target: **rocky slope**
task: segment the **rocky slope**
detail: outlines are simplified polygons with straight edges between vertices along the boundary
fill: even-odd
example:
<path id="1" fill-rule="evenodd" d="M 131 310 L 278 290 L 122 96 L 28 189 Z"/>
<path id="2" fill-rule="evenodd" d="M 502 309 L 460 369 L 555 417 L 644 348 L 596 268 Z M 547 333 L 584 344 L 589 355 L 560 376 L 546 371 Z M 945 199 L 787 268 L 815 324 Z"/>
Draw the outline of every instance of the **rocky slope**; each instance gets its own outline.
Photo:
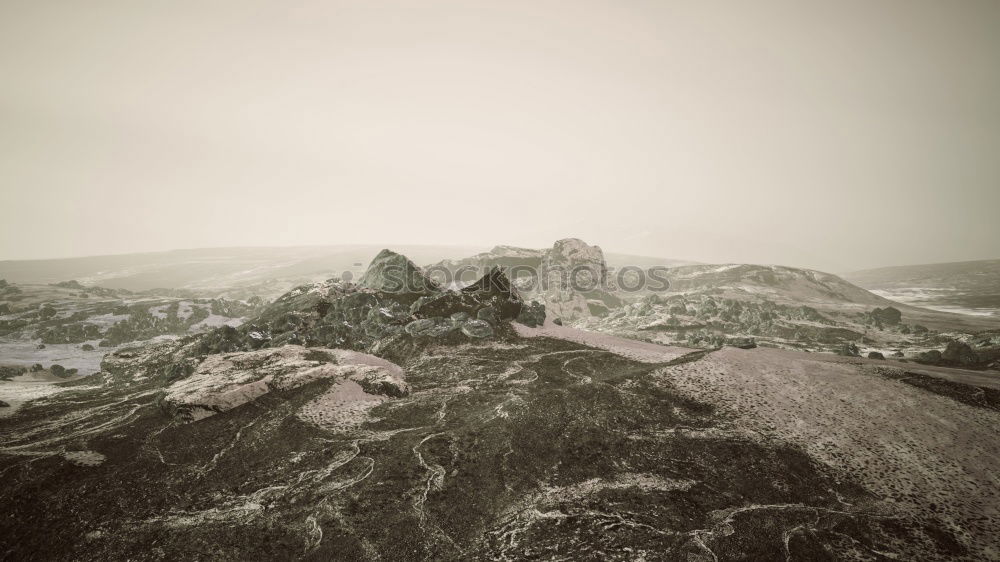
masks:
<path id="1" fill-rule="evenodd" d="M 893 370 L 881 372 L 882 362 L 771 350 L 694 350 L 630 341 L 545 323 L 497 268 L 461 291 L 385 292 L 384 268 L 373 268 L 365 287 L 333 280 L 297 288 L 265 307 L 241 325 L 115 351 L 104 359 L 100 373 L 75 381 L 24 406 L 0 424 L 0 532 L 4 559 L 151 560 L 184 559 L 514 560 L 519 559 L 642 560 L 990 559 L 998 554 L 998 488 L 989 475 L 1000 456 L 994 443 L 1000 396 L 991 388 Z M 969 443 L 952 446 L 956 427 Z M 896 315 L 882 310 L 876 319 L 890 323 Z M 767 387 L 754 386 L 756 376 L 766 377 Z"/>

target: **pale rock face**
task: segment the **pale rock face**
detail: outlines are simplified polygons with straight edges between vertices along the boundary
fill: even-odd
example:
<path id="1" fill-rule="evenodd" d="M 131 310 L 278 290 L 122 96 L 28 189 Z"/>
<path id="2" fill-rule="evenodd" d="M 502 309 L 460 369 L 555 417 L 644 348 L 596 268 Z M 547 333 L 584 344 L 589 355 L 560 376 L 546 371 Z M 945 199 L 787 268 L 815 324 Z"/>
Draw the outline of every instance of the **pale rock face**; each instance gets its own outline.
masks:
<path id="1" fill-rule="evenodd" d="M 598 245 L 590 246 L 580 239 L 572 238 L 567 238 L 555 242 L 551 251 L 546 254 L 544 264 L 550 266 L 589 266 L 601 273 L 606 273 L 606 265 L 602 250 Z"/>
<path id="2" fill-rule="evenodd" d="M 570 238 L 557 241 L 551 250 L 546 253 L 542 266 L 542 270 L 548 282 L 548 288 L 544 297 L 547 310 L 554 316 L 570 321 L 586 317 L 590 315 L 586 297 L 579 291 L 599 288 L 607 275 L 607 269 L 602 250 L 597 246 L 591 246 L 576 238 Z"/>
<path id="3" fill-rule="evenodd" d="M 403 396 L 409 392 L 402 369 L 388 361 L 366 354 L 343 350 L 312 348 L 308 349 L 298 345 L 288 345 L 283 347 L 208 356 L 192 375 L 171 385 L 163 399 L 164 407 L 174 415 L 186 421 L 194 421 L 227 411 L 252 401 L 272 391 L 288 391 L 318 380 L 331 379 L 339 383 L 349 380 L 372 396 Z M 385 398 L 371 398 L 376 402 Z"/>

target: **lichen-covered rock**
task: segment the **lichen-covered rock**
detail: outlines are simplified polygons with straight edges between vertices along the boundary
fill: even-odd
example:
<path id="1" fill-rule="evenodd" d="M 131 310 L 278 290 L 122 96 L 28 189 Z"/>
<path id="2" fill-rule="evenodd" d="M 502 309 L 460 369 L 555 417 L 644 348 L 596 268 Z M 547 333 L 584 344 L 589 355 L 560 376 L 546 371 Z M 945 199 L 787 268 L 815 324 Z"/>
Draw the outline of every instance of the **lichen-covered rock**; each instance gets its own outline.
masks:
<path id="1" fill-rule="evenodd" d="M 184 346 L 191 344 L 186 340 L 169 340 L 119 349 L 104 356 L 100 366 L 104 383 L 109 385 L 126 386 L 152 381 L 167 382 L 190 374 L 199 360 L 185 355 L 189 349 Z"/>
<path id="2" fill-rule="evenodd" d="M 461 328 L 461 332 L 468 337 L 477 339 L 490 337 L 495 333 L 491 325 L 483 320 L 470 320 L 464 323 Z"/>
<path id="3" fill-rule="evenodd" d="M 406 333 L 414 337 L 426 335 L 438 324 L 432 319 L 427 319 L 425 318 L 412 321 L 405 326 Z"/>
<path id="4" fill-rule="evenodd" d="M 370 355 L 344 350 L 307 348 L 293 345 L 283 347 L 209 356 L 199 365 L 194 373 L 168 387 L 162 401 L 163 408 L 170 414 L 186 421 L 194 421 L 241 406 L 273 391 L 289 391 L 319 380 L 330 379 L 334 382 L 351 380 L 360 385 L 366 393 L 390 396 L 405 396 L 409 391 L 402 370 L 392 363 Z"/>

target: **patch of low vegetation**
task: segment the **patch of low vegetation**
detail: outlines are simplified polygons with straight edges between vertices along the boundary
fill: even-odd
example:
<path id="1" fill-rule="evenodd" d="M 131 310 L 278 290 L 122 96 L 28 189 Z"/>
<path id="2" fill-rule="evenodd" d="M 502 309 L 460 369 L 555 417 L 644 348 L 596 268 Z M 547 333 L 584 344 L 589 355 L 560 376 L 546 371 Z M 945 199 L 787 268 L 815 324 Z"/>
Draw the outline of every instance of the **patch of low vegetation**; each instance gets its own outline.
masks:
<path id="1" fill-rule="evenodd" d="M 982 387 L 961 383 L 910 371 L 901 371 L 894 369 L 881 369 L 877 372 L 882 376 L 953 399 L 964 404 L 996 411 L 1000 411 L 1000 390 L 988 387 Z"/>

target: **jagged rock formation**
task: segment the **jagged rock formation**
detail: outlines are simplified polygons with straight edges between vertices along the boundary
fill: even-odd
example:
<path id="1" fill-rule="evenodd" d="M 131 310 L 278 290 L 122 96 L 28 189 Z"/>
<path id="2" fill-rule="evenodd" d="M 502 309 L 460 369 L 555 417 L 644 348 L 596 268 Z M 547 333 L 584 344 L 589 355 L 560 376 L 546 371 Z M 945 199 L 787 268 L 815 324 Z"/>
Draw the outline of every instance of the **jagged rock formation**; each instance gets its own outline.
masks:
<path id="1" fill-rule="evenodd" d="M 471 296 L 491 310 L 494 317 L 500 319 L 512 319 L 518 316 L 522 307 L 522 300 L 517 291 L 513 286 L 511 282 L 499 267 L 494 267 L 478 281 L 462 289 L 462 294 Z M 483 309 L 476 310 L 478 315 Z"/>
<path id="2" fill-rule="evenodd" d="M 336 280 L 299 287 L 282 296 L 238 328 L 222 327 L 202 338 L 196 343 L 197 353 L 212 354 L 254 350 L 285 345 L 303 345 L 386 353 L 395 345 L 409 345 L 408 339 L 433 339 L 458 343 L 473 338 L 491 337 L 508 333 L 507 324 L 521 313 L 522 301 L 509 279 L 499 268 L 491 270 L 478 281 L 459 291 L 442 290 L 406 257 L 386 250 L 374 260 L 358 285 Z M 398 282 L 401 271 L 407 282 Z"/>

